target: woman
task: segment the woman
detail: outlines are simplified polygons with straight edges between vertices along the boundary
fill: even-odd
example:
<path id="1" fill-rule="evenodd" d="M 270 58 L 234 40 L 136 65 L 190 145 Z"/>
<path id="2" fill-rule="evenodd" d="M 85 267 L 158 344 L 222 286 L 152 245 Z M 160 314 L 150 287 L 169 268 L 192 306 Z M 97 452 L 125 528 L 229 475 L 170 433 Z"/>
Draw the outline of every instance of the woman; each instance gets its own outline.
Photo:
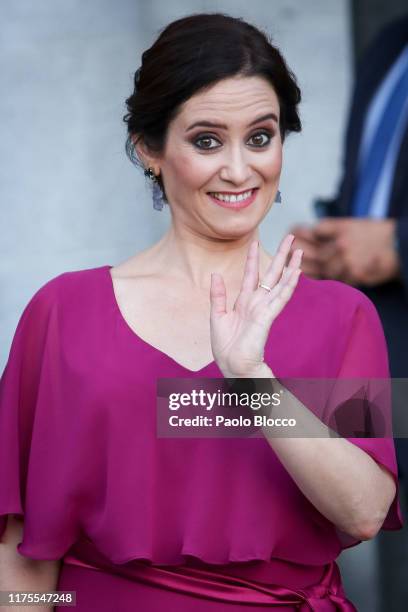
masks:
<path id="1" fill-rule="evenodd" d="M 19 322 L 1 384 L 0 525 L 4 533 L 8 514 L 24 519 L 18 553 L 42 563 L 61 562 L 55 589 L 76 592 L 76 610 L 144 610 L 220 611 L 272 607 L 277 610 L 356 610 L 344 593 L 335 559 L 344 548 L 375 536 L 380 528 L 401 528 L 393 438 L 272 437 L 265 429 L 262 437 L 164 439 L 156 435 L 156 382 L 158 378 L 307 378 L 379 379 L 388 377 L 386 346 L 377 313 L 365 295 L 339 282 L 312 280 L 300 274 L 301 251 L 288 258 L 293 236 L 285 236 L 274 258 L 258 242 L 258 226 L 278 197 L 283 141 L 290 131 L 300 131 L 298 86 L 281 55 L 262 32 L 242 20 L 221 14 L 195 14 L 169 24 L 148 51 L 135 75 L 135 90 L 127 101 L 128 153 L 154 182 L 153 203 L 159 211 L 165 203 L 171 214 L 171 226 L 159 242 L 120 264 L 63 273 L 46 283 L 31 299 Z M 295 407 L 300 419 L 311 413 L 299 402 Z"/>

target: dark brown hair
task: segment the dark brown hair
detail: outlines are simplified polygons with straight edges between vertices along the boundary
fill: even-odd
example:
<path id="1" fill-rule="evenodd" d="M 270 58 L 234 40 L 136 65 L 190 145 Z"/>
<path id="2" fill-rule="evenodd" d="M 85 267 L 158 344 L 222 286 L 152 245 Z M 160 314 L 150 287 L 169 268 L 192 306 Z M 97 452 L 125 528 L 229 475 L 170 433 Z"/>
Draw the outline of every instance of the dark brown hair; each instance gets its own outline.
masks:
<path id="1" fill-rule="evenodd" d="M 164 148 L 168 126 L 179 110 L 180 105 L 203 88 L 213 85 L 222 79 L 238 75 L 247 76 L 262 76 L 270 82 L 278 97 L 280 108 L 280 130 L 282 143 L 289 132 L 298 132 L 302 129 L 297 107 L 301 99 L 301 93 L 295 78 L 278 49 L 272 44 L 271 39 L 267 34 L 242 19 L 218 12 L 192 14 L 171 22 L 161 32 L 154 44 L 142 54 L 142 63 L 134 76 L 134 92 L 126 99 L 127 113 L 122 119 L 127 125 L 126 153 L 132 162 L 141 165 L 134 149 L 135 137 L 141 138 L 152 152 L 161 153 Z M 159 184 L 164 193 L 164 185 L 159 176 Z"/>

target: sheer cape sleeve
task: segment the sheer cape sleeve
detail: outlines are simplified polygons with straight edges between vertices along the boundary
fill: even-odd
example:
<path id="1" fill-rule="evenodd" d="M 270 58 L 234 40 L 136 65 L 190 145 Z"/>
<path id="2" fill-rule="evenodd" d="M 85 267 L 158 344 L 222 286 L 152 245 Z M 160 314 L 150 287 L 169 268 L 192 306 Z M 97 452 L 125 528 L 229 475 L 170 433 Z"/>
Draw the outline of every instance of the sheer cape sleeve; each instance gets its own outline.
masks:
<path id="1" fill-rule="evenodd" d="M 8 516 L 12 514 L 24 519 L 23 541 L 17 547 L 20 554 L 34 558 L 53 559 L 60 558 L 75 539 L 78 531 L 72 506 L 75 502 L 74 491 L 70 490 L 69 465 L 69 456 L 64 459 L 59 451 L 61 439 L 64 433 L 58 425 L 58 411 L 62 409 L 58 390 L 60 353 L 59 346 L 60 341 L 58 295 L 59 277 L 55 277 L 40 288 L 28 302 L 17 324 L 7 362 L 0 381 L 0 542 L 6 528 Z"/>
<path id="2" fill-rule="evenodd" d="M 346 423 L 346 439 L 366 452 L 381 466 L 385 468 L 392 476 L 396 485 L 396 493 L 381 528 L 387 530 L 396 530 L 404 526 L 399 501 L 399 491 L 398 470 L 392 428 L 392 394 L 387 347 L 381 322 L 374 304 L 362 292 L 358 292 L 359 298 L 351 320 L 343 359 L 338 374 L 337 398 L 332 397 L 332 406 L 339 408 L 341 394 L 346 401 L 353 395 L 358 400 L 351 403 L 351 407 L 367 407 L 362 419 L 360 414 L 353 415 L 346 409 L 343 416 Z M 361 541 L 337 529 L 337 534 L 343 548 L 347 548 Z M 362 389 L 365 394 L 359 397 Z M 358 432 L 362 424 L 362 432 Z"/>

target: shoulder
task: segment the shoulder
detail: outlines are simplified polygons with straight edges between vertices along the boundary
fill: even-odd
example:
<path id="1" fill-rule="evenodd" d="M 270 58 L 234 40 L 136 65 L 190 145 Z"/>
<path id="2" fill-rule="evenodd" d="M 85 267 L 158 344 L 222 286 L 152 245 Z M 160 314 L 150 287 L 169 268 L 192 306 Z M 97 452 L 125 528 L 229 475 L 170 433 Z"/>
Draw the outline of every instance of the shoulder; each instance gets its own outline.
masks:
<path id="1" fill-rule="evenodd" d="M 51 278 L 42 284 L 34 293 L 24 307 L 21 318 L 24 319 L 28 317 L 43 317 L 55 309 L 70 311 L 71 307 L 77 311 L 81 306 L 86 307 L 87 303 L 91 297 L 98 298 L 98 288 L 102 286 L 98 281 L 105 270 L 106 266 L 99 267 L 65 271 Z"/>
<path id="2" fill-rule="evenodd" d="M 338 363 L 342 363 L 347 352 L 349 358 L 349 366 L 353 362 L 353 369 L 349 371 L 354 377 L 358 371 L 361 376 L 371 375 L 375 372 L 381 374 L 387 371 L 387 356 L 385 335 L 380 317 L 374 304 L 361 290 L 342 282 L 333 280 L 316 280 L 302 274 L 298 295 L 298 313 L 296 321 L 301 328 L 303 319 L 307 320 L 305 333 L 308 340 L 314 347 L 319 346 L 321 351 L 329 350 L 327 357 L 328 361 L 337 353 Z M 363 361 L 359 366 L 358 360 Z"/>
<path id="3" fill-rule="evenodd" d="M 78 329 L 81 328 L 81 337 L 92 328 L 93 323 L 100 325 L 97 332 L 101 329 L 101 318 L 94 315 L 98 313 L 98 308 L 104 309 L 100 295 L 99 286 L 103 287 L 104 283 L 97 282 L 101 274 L 107 271 L 107 267 L 103 267 L 82 270 L 66 271 L 51 278 L 40 286 L 26 303 L 18 319 L 11 341 L 9 353 L 6 357 L 6 368 L 8 372 L 24 372 L 24 379 L 32 381 L 38 376 L 44 354 L 54 355 L 63 348 L 65 351 L 74 344 L 78 344 Z"/>
<path id="4" fill-rule="evenodd" d="M 342 282 L 334 280 L 320 280 L 311 278 L 302 273 L 299 279 L 298 290 L 294 295 L 303 309 L 306 308 L 308 312 L 316 311 L 320 316 L 333 317 L 350 320 L 350 317 L 363 313 L 372 318 L 378 318 L 378 314 L 375 306 L 371 300 L 359 289 Z"/>
<path id="5" fill-rule="evenodd" d="M 90 285 L 95 286 L 99 277 L 108 266 L 101 266 L 99 267 L 65 271 L 49 279 L 40 286 L 33 295 L 32 299 L 40 301 L 55 300 L 61 297 L 66 296 L 80 289 Z"/>
<path id="6" fill-rule="evenodd" d="M 315 300 L 323 300 L 334 305 L 335 303 L 339 307 L 356 306 L 360 304 L 372 304 L 371 300 L 359 289 L 337 280 L 319 279 L 312 278 L 302 273 L 299 279 L 299 287 L 301 290 L 302 296 L 306 296 Z"/>

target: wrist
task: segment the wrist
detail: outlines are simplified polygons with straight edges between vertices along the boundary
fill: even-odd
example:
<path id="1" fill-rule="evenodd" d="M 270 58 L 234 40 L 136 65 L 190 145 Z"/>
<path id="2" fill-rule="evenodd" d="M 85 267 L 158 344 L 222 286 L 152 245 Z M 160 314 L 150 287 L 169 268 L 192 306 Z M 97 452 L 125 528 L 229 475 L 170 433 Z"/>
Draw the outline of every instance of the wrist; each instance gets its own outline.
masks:
<path id="1" fill-rule="evenodd" d="M 270 367 L 264 362 L 263 362 L 257 366 L 243 376 L 238 376 L 241 378 L 275 378 L 275 377 Z"/>
<path id="2" fill-rule="evenodd" d="M 225 369 L 221 367 L 220 368 L 223 374 L 224 378 L 229 378 L 233 379 L 240 378 L 276 378 L 269 366 L 265 362 L 261 362 L 246 372 L 242 373 L 234 373 Z"/>

